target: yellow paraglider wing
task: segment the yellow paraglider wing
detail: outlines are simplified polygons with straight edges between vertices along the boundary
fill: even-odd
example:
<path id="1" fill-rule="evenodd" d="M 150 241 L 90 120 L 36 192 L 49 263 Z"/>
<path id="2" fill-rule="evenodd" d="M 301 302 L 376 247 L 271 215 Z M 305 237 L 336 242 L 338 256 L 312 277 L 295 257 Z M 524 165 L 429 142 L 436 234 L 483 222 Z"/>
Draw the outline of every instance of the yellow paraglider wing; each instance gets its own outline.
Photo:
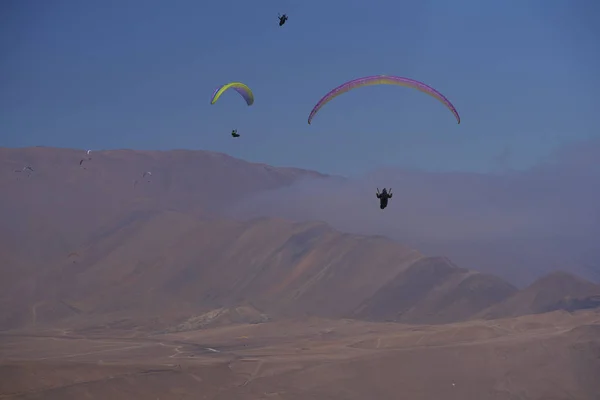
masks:
<path id="1" fill-rule="evenodd" d="M 211 104 L 215 104 L 216 102 L 221 96 L 224 92 L 231 88 L 232 88 L 236 91 L 243 97 L 246 102 L 248 106 L 252 105 L 254 101 L 254 96 L 250 88 L 246 85 L 240 82 L 232 82 L 221 86 L 215 89 L 211 98 Z"/>

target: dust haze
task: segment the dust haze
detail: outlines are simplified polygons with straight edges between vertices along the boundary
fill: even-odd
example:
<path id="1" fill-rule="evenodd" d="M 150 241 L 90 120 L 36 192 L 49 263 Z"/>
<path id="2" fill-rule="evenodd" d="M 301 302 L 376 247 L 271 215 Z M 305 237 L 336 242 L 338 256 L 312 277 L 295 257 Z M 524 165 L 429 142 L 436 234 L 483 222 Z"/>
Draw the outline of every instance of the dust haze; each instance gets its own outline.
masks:
<path id="1" fill-rule="evenodd" d="M 385 235 L 429 254 L 444 254 L 462 266 L 496 274 L 522 286 L 544 274 L 558 269 L 566 270 L 596 281 L 600 281 L 600 185 L 600 138 L 563 147 L 534 167 L 524 171 L 483 174 L 458 172 L 438 173 L 392 168 L 375 170 L 358 179 L 335 178 L 321 179 L 304 179 L 289 187 L 261 193 L 240 201 L 230 213 L 237 218 L 251 218 L 261 216 L 281 217 L 299 221 L 320 219 L 345 232 L 372 235 Z M 380 211 L 374 190 L 392 187 L 394 196 L 387 209 Z"/>

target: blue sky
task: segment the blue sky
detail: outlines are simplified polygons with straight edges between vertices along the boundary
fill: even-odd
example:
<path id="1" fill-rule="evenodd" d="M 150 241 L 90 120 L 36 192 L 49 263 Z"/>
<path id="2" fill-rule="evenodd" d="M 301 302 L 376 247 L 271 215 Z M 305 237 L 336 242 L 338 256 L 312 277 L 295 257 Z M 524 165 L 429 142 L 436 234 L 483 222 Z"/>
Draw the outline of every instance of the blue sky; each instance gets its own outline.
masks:
<path id="1" fill-rule="evenodd" d="M 600 136 L 600 119 L 597 94 L 600 90 L 600 27 L 597 23 L 600 4 L 592 0 L 498 1 L 409 1 L 223 0 L 206 2 L 194 0 L 59 0 L 53 1 L 7 0 L 0 3 L 0 146 L 49 146 L 106 149 L 114 148 L 167 149 L 178 148 L 215 150 L 248 160 L 354 175 L 388 164 L 433 170 L 487 171 L 502 168 L 526 168 L 565 143 Z M 461 113 L 462 123 L 457 125 L 451 113 L 435 100 L 415 90 L 392 86 L 361 87 L 328 103 L 308 126 L 307 117 L 314 104 L 332 88 L 350 79 L 374 74 L 400 75 L 423 81 L 445 94 Z M 242 81 L 252 87 L 257 101 L 249 108 L 233 90 L 211 107 L 209 97 L 216 86 L 231 81 Z M 279 12 L 289 13 L 289 22 L 280 29 L 276 17 Z M 228 135 L 235 127 L 243 137 L 235 140 Z"/>

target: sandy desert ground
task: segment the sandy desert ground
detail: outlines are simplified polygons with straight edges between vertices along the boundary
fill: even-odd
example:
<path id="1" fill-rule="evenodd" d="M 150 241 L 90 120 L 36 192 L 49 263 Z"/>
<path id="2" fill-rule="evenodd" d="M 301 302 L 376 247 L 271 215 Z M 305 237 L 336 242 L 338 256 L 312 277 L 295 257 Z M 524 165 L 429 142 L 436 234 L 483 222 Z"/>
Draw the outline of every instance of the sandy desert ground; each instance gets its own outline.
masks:
<path id="1" fill-rule="evenodd" d="M 559 312 L 508 319 L 439 325 L 410 325 L 310 318 L 248 325 L 236 325 L 204 330 L 166 334 L 133 334 L 129 331 L 110 330 L 89 332 L 62 330 L 7 332 L 2 334 L 1 347 L 0 397 L 4 399 L 216 399 L 415 399 L 420 400 L 461 399 L 597 399 L 600 387 L 600 312 L 589 311 L 572 314 Z"/>

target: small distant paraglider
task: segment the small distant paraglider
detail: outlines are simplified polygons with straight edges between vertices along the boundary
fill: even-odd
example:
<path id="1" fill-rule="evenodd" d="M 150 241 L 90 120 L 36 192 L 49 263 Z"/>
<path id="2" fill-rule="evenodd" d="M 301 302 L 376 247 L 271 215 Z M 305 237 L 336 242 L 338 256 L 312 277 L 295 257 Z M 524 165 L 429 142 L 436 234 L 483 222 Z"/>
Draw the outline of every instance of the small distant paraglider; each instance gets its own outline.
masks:
<path id="1" fill-rule="evenodd" d="M 86 153 L 87 158 L 85 158 L 85 157 L 80 160 L 79 165 L 80 166 L 84 169 L 86 169 L 83 165 L 84 161 L 88 161 L 92 160 L 91 155 L 90 157 L 91 151 L 92 150 L 87 150 Z"/>
<path id="2" fill-rule="evenodd" d="M 280 27 L 284 25 L 288 19 L 288 16 L 286 14 L 280 15 L 282 14 L 278 14 L 279 24 Z"/>
<path id="3" fill-rule="evenodd" d="M 72 252 L 68 254 L 68 259 L 72 261 L 73 264 L 76 264 L 77 262 L 78 257 L 79 259 L 79 254 L 76 252 Z"/>
<path id="4" fill-rule="evenodd" d="M 152 175 L 153 174 L 149 171 L 147 171 L 143 173 L 141 179 L 143 180 L 147 178 L 145 177 L 151 177 Z M 138 181 L 136 178 L 133 182 L 133 187 L 135 188 L 139 182 Z M 148 178 L 147 182 L 150 183 L 150 178 Z"/>
<path id="5" fill-rule="evenodd" d="M 233 131 L 232 129 L 231 136 L 235 138 L 239 137 L 241 136 L 237 133 L 237 129 L 234 129 Z"/>
<path id="6" fill-rule="evenodd" d="M 34 172 L 33 168 L 30 166 L 25 166 L 20 170 L 16 170 L 13 172 L 18 173 L 26 173 L 28 178 L 30 177 L 32 172 Z"/>

